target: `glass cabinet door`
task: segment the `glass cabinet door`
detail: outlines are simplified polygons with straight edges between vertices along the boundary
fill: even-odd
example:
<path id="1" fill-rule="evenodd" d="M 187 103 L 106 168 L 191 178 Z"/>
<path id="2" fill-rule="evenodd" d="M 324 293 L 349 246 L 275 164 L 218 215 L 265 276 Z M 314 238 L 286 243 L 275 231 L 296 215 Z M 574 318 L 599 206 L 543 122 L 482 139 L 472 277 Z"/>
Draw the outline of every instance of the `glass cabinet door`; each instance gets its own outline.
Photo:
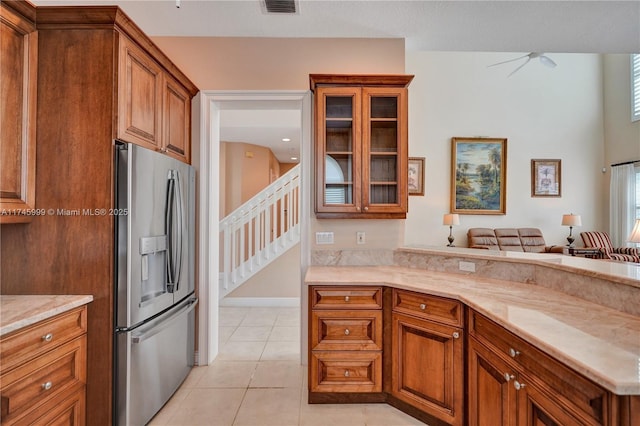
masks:
<path id="1" fill-rule="evenodd" d="M 363 96 L 364 122 L 363 140 L 363 185 L 366 189 L 363 194 L 364 210 L 368 212 L 389 212 L 405 207 L 407 202 L 406 175 L 406 141 L 406 126 L 402 126 L 403 120 L 402 114 L 406 114 L 405 101 L 406 89 L 388 88 L 365 88 Z"/>
<path id="2" fill-rule="evenodd" d="M 318 112 L 317 137 L 317 170 L 322 172 L 316 176 L 323 181 L 317 183 L 318 187 L 316 204 L 319 211 L 330 212 L 356 212 L 360 210 L 361 201 L 359 197 L 360 189 L 359 174 L 360 160 L 360 143 L 361 133 L 359 112 L 361 107 L 359 88 L 335 88 L 331 87 L 319 89 L 317 95 L 322 97 L 322 110 Z"/>

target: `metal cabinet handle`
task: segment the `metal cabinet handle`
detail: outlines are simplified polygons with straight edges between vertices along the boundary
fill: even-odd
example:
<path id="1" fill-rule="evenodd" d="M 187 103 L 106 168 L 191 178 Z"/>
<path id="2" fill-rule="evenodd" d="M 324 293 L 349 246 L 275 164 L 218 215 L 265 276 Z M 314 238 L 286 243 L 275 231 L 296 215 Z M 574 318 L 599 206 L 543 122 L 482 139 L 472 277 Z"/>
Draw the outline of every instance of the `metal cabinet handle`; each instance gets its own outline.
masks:
<path id="1" fill-rule="evenodd" d="M 515 376 L 508 373 L 504 373 L 504 377 L 507 382 L 508 382 L 513 379 L 515 378 Z"/>
<path id="2" fill-rule="evenodd" d="M 520 354 L 520 351 L 518 351 L 512 348 L 510 348 L 509 351 L 509 355 L 514 358 Z"/>
<path id="3" fill-rule="evenodd" d="M 420 304 L 419 307 L 421 310 L 425 310 L 426 308 L 426 304 Z"/>
<path id="4" fill-rule="evenodd" d="M 345 302 L 349 302 L 350 301 L 350 297 L 349 296 L 345 296 L 344 299 Z"/>
<path id="5" fill-rule="evenodd" d="M 50 381 L 47 382 L 42 384 L 41 387 L 44 391 L 49 390 L 52 388 L 52 382 Z"/>
<path id="6" fill-rule="evenodd" d="M 344 376 L 347 377 L 351 376 L 350 375 L 349 371 L 347 370 L 345 370 Z"/>
<path id="7" fill-rule="evenodd" d="M 525 387 L 525 384 L 523 383 L 521 383 L 516 380 L 515 382 L 514 380 L 514 386 L 516 390 L 520 390 Z"/>
<path id="8" fill-rule="evenodd" d="M 51 342 L 53 338 L 53 333 L 47 333 L 47 334 L 42 336 L 42 340 L 46 342 Z"/>
<path id="9" fill-rule="evenodd" d="M 454 339 L 458 339 L 460 336 L 459 332 L 453 332 L 453 334 L 452 335 Z"/>
<path id="10" fill-rule="evenodd" d="M 344 333 L 346 336 L 350 335 L 350 333 L 349 329 L 345 329 Z"/>

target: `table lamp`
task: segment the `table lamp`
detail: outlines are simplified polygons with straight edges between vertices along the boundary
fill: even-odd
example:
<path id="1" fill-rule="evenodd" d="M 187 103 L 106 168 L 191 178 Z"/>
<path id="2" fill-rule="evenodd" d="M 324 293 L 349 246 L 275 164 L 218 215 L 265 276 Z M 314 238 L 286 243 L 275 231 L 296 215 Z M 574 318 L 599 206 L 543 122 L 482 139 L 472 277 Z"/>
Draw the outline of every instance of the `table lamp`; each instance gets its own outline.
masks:
<path id="1" fill-rule="evenodd" d="M 640 243 L 640 219 L 636 219 L 636 221 L 633 229 L 627 240 L 630 242 L 636 243 Z"/>
<path id="2" fill-rule="evenodd" d="M 452 235 L 452 226 L 454 225 L 458 225 L 460 224 L 459 215 L 457 214 L 444 214 L 443 221 L 443 225 L 448 225 L 450 230 L 450 233 L 448 237 L 449 244 L 446 246 L 450 247 L 454 247 L 453 243 L 454 239 Z"/>
<path id="3" fill-rule="evenodd" d="M 580 215 L 575 215 L 572 213 L 563 215 L 561 225 L 565 226 L 569 226 L 570 232 L 567 238 L 568 243 L 568 247 L 573 248 L 573 243 L 575 239 L 572 235 L 572 228 L 575 226 L 581 226 L 581 219 Z"/>

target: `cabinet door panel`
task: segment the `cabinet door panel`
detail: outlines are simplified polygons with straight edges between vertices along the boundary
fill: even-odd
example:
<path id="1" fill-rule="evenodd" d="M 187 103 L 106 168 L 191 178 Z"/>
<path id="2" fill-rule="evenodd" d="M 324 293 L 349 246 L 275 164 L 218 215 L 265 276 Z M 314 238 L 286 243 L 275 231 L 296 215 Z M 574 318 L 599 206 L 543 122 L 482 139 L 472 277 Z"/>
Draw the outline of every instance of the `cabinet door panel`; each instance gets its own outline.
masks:
<path id="1" fill-rule="evenodd" d="M 35 168 L 36 142 L 35 137 L 36 121 L 37 52 L 38 40 L 34 25 L 17 14 L 5 4 L 0 9 L 0 40 L 2 56 L 0 63 L 0 150 L 0 208 L 8 210 L 11 214 L 0 216 L 0 223 L 30 222 L 33 216 L 19 213 L 23 210 L 35 209 Z"/>
<path id="2" fill-rule="evenodd" d="M 160 132 L 160 110 L 162 103 L 162 69 L 141 49 L 125 37 L 120 36 L 120 78 L 118 94 L 119 111 L 118 124 L 118 137 L 123 140 L 156 149 L 161 149 Z"/>
<path id="3" fill-rule="evenodd" d="M 517 391 L 517 402 L 518 406 L 517 421 L 517 426 L 575 426 L 596 425 L 601 424 L 591 420 L 586 421 L 581 421 L 562 408 L 556 401 L 542 392 L 535 386 L 530 384 L 525 376 L 518 383 L 526 386 Z"/>
<path id="4" fill-rule="evenodd" d="M 370 213 L 383 213 L 406 212 L 407 200 L 407 131 L 406 127 L 407 101 L 407 90 L 403 88 L 363 88 L 363 145 L 362 149 L 363 165 L 363 208 Z"/>
<path id="5" fill-rule="evenodd" d="M 317 99 L 316 124 L 316 174 L 317 178 L 316 199 L 316 212 L 335 213 L 343 212 L 352 213 L 359 213 L 361 209 L 361 171 L 360 157 L 361 147 L 361 89 L 356 87 L 327 87 L 318 89 L 316 93 Z"/>
<path id="6" fill-rule="evenodd" d="M 190 126 L 191 104 L 191 98 L 188 92 L 178 83 L 166 75 L 164 86 L 163 124 L 164 123 L 163 141 L 166 150 L 169 155 L 187 163 L 190 163 Z"/>
<path id="7" fill-rule="evenodd" d="M 392 395 L 452 425 L 461 425 L 463 421 L 463 393 L 464 377 L 463 352 L 464 348 L 461 329 L 394 313 L 392 331 L 393 348 L 392 371 Z"/>
<path id="8" fill-rule="evenodd" d="M 481 345 L 473 337 L 469 341 L 468 358 L 468 406 L 469 426 L 511 426 L 515 420 L 516 407 L 515 390 L 510 381 L 515 379 L 515 371 L 497 356 Z"/>

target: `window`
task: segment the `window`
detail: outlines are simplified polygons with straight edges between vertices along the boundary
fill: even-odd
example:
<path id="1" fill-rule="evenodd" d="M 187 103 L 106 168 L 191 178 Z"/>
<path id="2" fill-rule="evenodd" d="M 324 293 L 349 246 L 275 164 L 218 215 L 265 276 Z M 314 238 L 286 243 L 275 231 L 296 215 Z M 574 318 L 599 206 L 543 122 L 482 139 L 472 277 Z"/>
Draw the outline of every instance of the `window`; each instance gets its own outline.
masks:
<path id="1" fill-rule="evenodd" d="M 636 166 L 635 169 L 635 175 L 636 179 L 635 184 L 635 196 L 636 216 L 635 214 L 636 219 L 640 219 L 640 166 Z"/>
<path id="2" fill-rule="evenodd" d="M 640 120 L 640 54 L 632 54 L 631 58 L 631 117 L 632 121 Z"/>

